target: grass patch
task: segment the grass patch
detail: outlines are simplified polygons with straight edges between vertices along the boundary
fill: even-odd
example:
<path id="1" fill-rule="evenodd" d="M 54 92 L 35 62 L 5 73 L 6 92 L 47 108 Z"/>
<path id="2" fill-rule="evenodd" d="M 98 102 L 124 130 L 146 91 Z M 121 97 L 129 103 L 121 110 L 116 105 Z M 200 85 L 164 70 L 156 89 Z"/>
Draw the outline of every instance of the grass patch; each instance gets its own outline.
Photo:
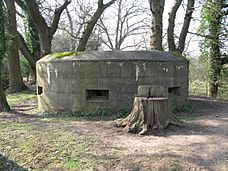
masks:
<path id="1" fill-rule="evenodd" d="M 0 161 L 0 168 L 3 170 L 8 170 L 8 164 L 7 160 L 12 162 L 11 166 L 11 170 L 18 170 L 17 167 L 22 166 L 28 170 L 70 170 L 90 170 L 95 165 L 94 160 L 90 157 L 86 155 L 86 151 L 93 151 L 93 148 L 89 145 L 94 142 L 93 138 L 80 135 L 75 136 L 73 133 L 50 127 L 41 127 L 30 125 L 32 124 L 20 123 L 15 124 L 13 123 L 1 123 L 0 142 L 0 146 L 1 152 L 5 152 L 1 157 L 5 159 Z"/>
<path id="2" fill-rule="evenodd" d="M 9 122 L 2 122 L 0 125 L 0 129 L 3 130 L 13 131 L 22 130 L 31 129 L 35 129 L 39 126 L 31 124 L 27 123 L 23 123 Z"/>
<path id="3" fill-rule="evenodd" d="M 177 119 L 187 121 L 191 121 L 195 120 L 199 117 L 201 116 L 197 114 L 192 114 L 190 115 L 179 115 L 178 114 Z"/>
<path id="4" fill-rule="evenodd" d="M 26 101 L 32 100 L 37 98 L 36 93 L 32 93 L 27 91 L 20 91 L 22 92 L 12 94 L 8 94 L 6 97 L 8 102 L 10 106 L 16 106 L 20 104 L 25 102 Z"/>
<path id="5" fill-rule="evenodd" d="M 77 159 L 66 159 L 61 163 L 63 167 L 64 168 L 68 170 L 77 169 L 79 169 L 81 166 L 81 164 L 79 160 Z"/>

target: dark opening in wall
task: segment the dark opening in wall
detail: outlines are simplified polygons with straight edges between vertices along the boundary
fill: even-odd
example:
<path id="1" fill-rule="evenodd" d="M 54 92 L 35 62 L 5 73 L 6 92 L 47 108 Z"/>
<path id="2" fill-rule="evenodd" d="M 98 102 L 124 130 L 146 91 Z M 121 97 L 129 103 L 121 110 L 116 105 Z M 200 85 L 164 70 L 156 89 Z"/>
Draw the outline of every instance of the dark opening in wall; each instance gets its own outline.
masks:
<path id="1" fill-rule="evenodd" d="M 169 97 L 170 96 L 180 96 L 180 87 L 172 87 L 168 88 Z"/>
<path id="2" fill-rule="evenodd" d="M 109 98 L 109 90 L 86 90 L 86 100 L 108 100 Z"/>
<path id="3" fill-rule="evenodd" d="M 43 93 L 43 87 L 39 86 L 37 88 L 37 94 L 40 95 Z"/>

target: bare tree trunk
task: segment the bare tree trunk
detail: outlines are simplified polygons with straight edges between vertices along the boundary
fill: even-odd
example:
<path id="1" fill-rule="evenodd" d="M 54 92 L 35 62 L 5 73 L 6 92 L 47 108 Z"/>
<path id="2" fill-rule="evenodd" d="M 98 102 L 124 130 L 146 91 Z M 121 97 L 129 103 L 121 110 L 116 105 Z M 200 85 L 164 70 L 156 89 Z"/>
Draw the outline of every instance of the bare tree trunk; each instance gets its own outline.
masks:
<path id="1" fill-rule="evenodd" d="M 115 50 L 120 50 L 120 48 L 121 44 L 119 40 L 123 37 L 121 35 L 123 27 L 121 27 L 122 22 L 121 18 L 122 18 L 121 14 L 122 16 L 122 0 L 119 0 L 118 4 L 118 8 L 117 21 L 116 30 L 115 45 Z"/>
<path id="2" fill-rule="evenodd" d="M 192 14 L 194 10 L 194 8 L 195 0 L 188 0 L 187 8 L 186 11 L 184 21 L 181 32 L 179 38 L 179 42 L 177 50 L 181 53 L 184 51 L 185 46 L 185 42 L 187 35 L 190 23 L 192 18 Z"/>
<path id="3" fill-rule="evenodd" d="M 112 0 L 109 2 L 105 4 L 104 5 L 103 0 L 98 0 L 98 7 L 96 11 L 93 15 L 91 19 L 88 23 L 88 25 L 87 25 L 83 34 L 79 42 L 79 44 L 77 48 L 77 51 L 84 51 L 86 49 L 86 45 L 90 36 L 92 32 L 94 27 L 96 24 L 98 20 L 101 16 L 104 10 L 113 4 L 116 0 Z"/>
<path id="4" fill-rule="evenodd" d="M 174 38 L 174 34 L 175 20 L 177 11 L 179 8 L 183 0 L 176 0 L 174 6 L 172 8 L 170 13 L 169 14 L 168 25 L 167 34 L 167 38 L 169 51 L 176 51 L 176 47 Z"/>
<path id="5" fill-rule="evenodd" d="M 2 85 L 1 74 L 0 75 L 0 112 L 6 111 L 5 112 L 10 110 L 10 106 L 9 106 L 7 101 L 6 98 Z"/>
<path id="6" fill-rule="evenodd" d="M 15 7 L 14 0 L 7 0 L 4 2 L 6 2 L 8 17 L 8 31 L 10 35 L 10 42 L 8 55 L 8 59 L 9 77 L 9 92 L 14 93 L 22 90 L 27 88 L 23 82 L 22 76 L 21 73 L 20 63 L 18 49 L 18 38 L 16 20 L 16 11 Z"/>
<path id="7" fill-rule="evenodd" d="M 41 52 L 41 57 L 42 57 L 51 53 L 51 44 L 53 37 L 53 35 L 51 35 L 49 30 L 48 28 L 45 32 L 45 34 L 40 34 L 40 38 Z"/>
<path id="8" fill-rule="evenodd" d="M 218 94 L 218 89 L 219 85 L 217 79 L 213 80 L 212 82 L 210 82 L 209 97 L 214 98 L 216 98 Z"/>
<path id="9" fill-rule="evenodd" d="M 162 40 L 163 20 L 163 14 L 165 2 L 165 0 L 149 0 L 150 5 L 150 9 L 152 13 L 152 31 L 150 45 L 151 49 L 155 50 L 159 50 L 162 51 L 163 49 L 162 44 Z"/>

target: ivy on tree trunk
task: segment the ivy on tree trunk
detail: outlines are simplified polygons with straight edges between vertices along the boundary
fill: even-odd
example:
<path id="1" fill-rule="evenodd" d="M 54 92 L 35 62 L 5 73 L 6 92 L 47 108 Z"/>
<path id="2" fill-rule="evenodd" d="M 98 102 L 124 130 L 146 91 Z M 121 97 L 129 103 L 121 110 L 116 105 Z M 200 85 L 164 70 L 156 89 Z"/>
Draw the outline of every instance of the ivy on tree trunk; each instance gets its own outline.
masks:
<path id="1" fill-rule="evenodd" d="M 204 38 L 200 46 L 201 56 L 201 58 L 208 59 L 206 60 L 209 64 L 210 69 L 209 76 L 209 96 L 215 98 L 217 97 L 221 80 L 221 78 L 223 67 L 221 60 L 222 56 L 221 50 L 222 46 L 222 41 L 221 39 L 223 34 L 222 28 L 223 22 L 223 18 L 226 14 L 225 15 L 224 9 L 228 7 L 227 6 L 226 0 L 217 0 L 213 1 L 211 0 L 207 0 L 204 5 L 201 12 L 201 24 L 198 30 L 199 35 L 203 35 Z"/>
<path id="2" fill-rule="evenodd" d="M 18 48 L 18 36 L 17 32 L 16 15 L 16 11 L 15 7 L 14 0 L 6 0 L 5 2 L 7 7 L 8 21 L 8 31 L 10 39 L 8 55 L 8 59 L 9 77 L 9 91 L 10 93 L 14 93 L 25 89 L 27 88 L 23 82 L 20 65 L 19 55 Z"/>
<path id="3" fill-rule="evenodd" d="M 0 36 L 1 34 L 0 39 L 0 112 L 5 111 L 9 111 L 10 109 L 10 108 L 6 99 L 6 97 L 3 89 L 1 77 L 1 73 L 3 64 L 3 58 L 5 57 L 7 49 L 7 42 L 5 32 L 6 34 L 5 21 L 5 11 L 3 5 L 4 7 L 3 1 L 0 1 Z"/>
<path id="4" fill-rule="evenodd" d="M 63 10 L 67 8 L 67 7 L 71 2 L 71 0 L 67 0 L 59 7 L 57 9 L 56 7 L 51 25 L 52 26 L 48 26 L 44 19 L 39 10 L 39 8 L 35 0 L 25 0 L 25 2 L 28 8 L 31 18 L 39 33 L 41 49 L 41 57 L 51 53 L 51 43 L 54 35 L 58 27 L 59 22 L 61 14 L 62 14 Z"/>

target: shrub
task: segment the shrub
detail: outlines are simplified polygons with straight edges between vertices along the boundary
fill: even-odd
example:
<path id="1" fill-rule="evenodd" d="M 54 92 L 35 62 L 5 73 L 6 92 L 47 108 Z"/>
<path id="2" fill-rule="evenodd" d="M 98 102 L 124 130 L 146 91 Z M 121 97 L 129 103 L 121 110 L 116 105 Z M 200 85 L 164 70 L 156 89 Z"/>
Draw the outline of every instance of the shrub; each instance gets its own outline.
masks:
<path id="1" fill-rule="evenodd" d="M 175 106 L 174 112 L 187 112 L 185 113 L 193 112 L 195 110 L 195 106 L 191 103 L 189 102 L 187 102 L 183 104 L 176 107 Z"/>

